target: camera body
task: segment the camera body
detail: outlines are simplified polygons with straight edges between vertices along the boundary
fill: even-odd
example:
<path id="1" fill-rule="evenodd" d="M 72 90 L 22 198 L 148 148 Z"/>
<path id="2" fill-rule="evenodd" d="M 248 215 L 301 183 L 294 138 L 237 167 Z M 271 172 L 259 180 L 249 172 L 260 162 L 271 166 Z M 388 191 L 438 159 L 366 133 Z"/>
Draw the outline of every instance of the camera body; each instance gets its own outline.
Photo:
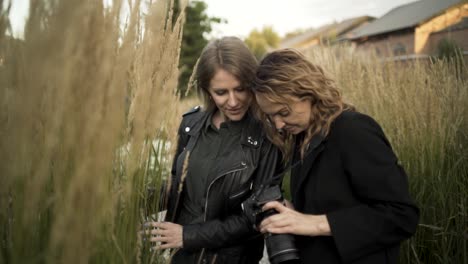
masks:
<path id="1" fill-rule="evenodd" d="M 262 212 L 263 205 L 271 201 L 277 201 L 282 202 L 283 200 L 282 194 L 279 185 L 273 185 L 271 186 L 262 186 L 257 190 L 247 199 L 242 204 L 242 209 L 249 220 L 255 227 L 259 225 L 263 219 L 278 213 L 273 209 Z M 279 234 L 265 233 L 265 241 L 269 259 L 272 264 L 287 263 L 298 263 L 299 259 L 298 250 L 295 246 L 294 236 L 290 234 Z"/>

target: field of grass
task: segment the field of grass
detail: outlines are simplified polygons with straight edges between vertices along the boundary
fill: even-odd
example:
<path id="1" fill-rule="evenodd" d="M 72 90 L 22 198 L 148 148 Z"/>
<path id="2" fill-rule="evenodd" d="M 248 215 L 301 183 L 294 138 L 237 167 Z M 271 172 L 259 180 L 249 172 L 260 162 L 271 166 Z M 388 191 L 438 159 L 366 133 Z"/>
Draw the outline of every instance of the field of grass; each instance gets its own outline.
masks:
<path id="1" fill-rule="evenodd" d="M 42 0 L 33 2 L 23 40 L 16 40 L 9 37 L 7 12 L 0 13 L 0 240 L 0 263 L 163 263 L 161 254 L 149 251 L 148 245 L 137 236 L 141 223 L 148 215 L 148 208 L 158 207 L 159 196 L 147 204 L 147 188 L 158 190 L 167 175 L 181 112 L 198 103 L 195 99 L 180 102 L 175 92 L 178 73 L 178 61 L 183 15 L 172 18 L 172 1 L 153 1 L 149 8 L 139 1 L 107 1 L 104 7 L 101 1 L 63 0 L 52 1 Z M 337 80 L 347 101 L 355 105 L 357 109 L 374 117 L 384 129 L 409 176 L 411 192 L 421 210 L 421 221 L 416 235 L 402 246 L 402 263 L 467 263 L 468 116 L 468 88 L 466 67 L 458 68 L 446 61 L 401 63 L 380 61 L 371 56 L 366 58 L 348 48 L 316 49 L 306 55 L 313 61 L 322 65 Z M 4 2 L 0 0 L 1 10 L 7 10 Z"/>

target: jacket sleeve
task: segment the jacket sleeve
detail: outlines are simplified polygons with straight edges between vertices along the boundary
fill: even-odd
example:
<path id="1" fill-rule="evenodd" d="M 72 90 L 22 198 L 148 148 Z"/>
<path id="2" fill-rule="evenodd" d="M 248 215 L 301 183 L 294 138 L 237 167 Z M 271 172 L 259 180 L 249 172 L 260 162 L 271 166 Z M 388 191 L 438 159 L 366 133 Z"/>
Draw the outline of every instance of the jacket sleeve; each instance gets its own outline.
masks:
<path id="1" fill-rule="evenodd" d="M 172 164 L 171 173 L 172 176 L 176 175 L 177 159 L 185 147 L 187 143 L 188 139 L 187 140 L 187 135 L 183 134 L 184 121 L 183 119 L 181 123 L 179 126 L 178 130 L 177 143 L 175 155 L 174 155 Z"/>
<path id="2" fill-rule="evenodd" d="M 165 209 L 169 211 L 166 215 L 168 221 L 170 219 L 169 215 L 173 215 L 173 200 L 170 196 L 177 192 L 178 180 L 176 176 L 177 163 L 177 159 L 183 150 L 188 140 L 187 135 L 183 134 L 182 130 L 184 126 L 184 121 L 182 120 L 179 126 L 178 130 L 176 150 L 173 158 L 171 170 L 171 176 L 170 174 L 171 179 L 165 182 L 161 191 L 160 207 L 162 211 Z"/>
<path id="3" fill-rule="evenodd" d="M 243 239 L 246 239 L 259 233 L 253 229 L 253 227 L 244 215 L 238 214 L 240 215 L 232 215 L 223 220 L 217 219 L 197 224 L 183 225 L 183 249 L 216 248 L 228 246 L 236 243 Z"/>
<path id="4" fill-rule="evenodd" d="M 334 129 L 340 129 L 339 136 L 342 159 L 345 171 L 353 191 L 362 203 L 352 207 L 330 212 L 327 216 L 335 243 L 342 259 L 346 262 L 351 261 L 380 250 L 396 245 L 413 234 L 417 226 L 419 215 L 419 211 L 409 195 L 407 177 L 405 172 L 399 164 L 393 151 L 380 126 L 371 118 L 364 115 L 358 114 L 351 118 L 344 120 L 342 124 Z"/>
<path id="5" fill-rule="evenodd" d="M 239 213 L 231 215 L 224 219 L 216 219 L 202 223 L 186 225 L 183 228 L 183 247 L 187 249 L 216 248 L 228 246 L 236 243 L 240 243 L 244 240 L 260 234 L 259 232 L 255 230 L 253 225 L 241 211 Z M 275 175 L 277 167 L 276 165 L 278 156 L 277 150 L 269 141 L 265 141 L 262 154 L 260 157 L 260 161 L 254 174 L 254 189 L 258 187 L 261 184 L 268 181 Z"/>

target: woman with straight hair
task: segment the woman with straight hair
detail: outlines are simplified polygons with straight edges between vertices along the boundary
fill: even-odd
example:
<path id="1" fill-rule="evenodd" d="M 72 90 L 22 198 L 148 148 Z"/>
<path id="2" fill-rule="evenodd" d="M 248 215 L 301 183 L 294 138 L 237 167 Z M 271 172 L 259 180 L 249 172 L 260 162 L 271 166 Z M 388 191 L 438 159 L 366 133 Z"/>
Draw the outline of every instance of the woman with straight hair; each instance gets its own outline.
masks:
<path id="1" fill-rule="evenodd" d="M 293 209 L 278 202 L 268 202 L 262 210 L 275 209 L 278 213 L 263 220 L 259 227 L 261 232 L 294 234 L 302 263 L 358 263 L 381 264 L 398 262 L 400 243 L 415 233 L 420 213 L 409 195 L 407 177 L 382 130 L 378 123 L 370 117 L 357 111 L 350 105 L 344 102 L 334 80 L 326 76 L 322 68 L 312 63 L 297 51 L 286 49 L 272 52 L 261 61 L 255 79 L 254 92 L 265 122 L 264 126 L 271 141 L 278 146 L 291 165 L 291 192 Z"/>
<path id="2" fill-rule="evenodd" d="M 278 151 L 266 138 L 263 132 L 261 123 L 252 117 L 251 110 L 254 100 L 251 88 L 258 64 L 253 54 L 241 40 L 235 37 L 225 37 L 209 43 L 203 50 L 199 60 L 195 76 L 196 87 L 204 102 L 205 108 L 196 107 L 184 114 L 179 130 L 179 138 L 172 169 L 172 180 L 169 195 L 166 222 L 151 222 L 147 224 L 152 227 L 150 241 L 162 243 L 155 249 L 177 249 L 170 263 L 258 263 L 263 255 L 263 236 L 253 226 L 242 212 L 241 203 L 263 182 L 271 178 L 275 172 Z"/>

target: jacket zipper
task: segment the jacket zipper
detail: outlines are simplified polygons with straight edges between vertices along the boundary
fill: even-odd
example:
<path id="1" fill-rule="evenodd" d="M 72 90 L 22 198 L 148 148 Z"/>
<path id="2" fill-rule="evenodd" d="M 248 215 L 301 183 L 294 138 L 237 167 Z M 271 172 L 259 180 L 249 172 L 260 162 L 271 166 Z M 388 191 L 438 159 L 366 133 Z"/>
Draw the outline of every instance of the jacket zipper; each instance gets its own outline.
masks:
<path id="1" fill-rule="evenodd" d="M 245 166 L 239 169 L 232 170 L 225 173 L 219 176 L 210 182 L 206 193 L 205 204 L 204 221 L 205 223 L 206 221 L 207 216 L 208 200 L 211 187 L 215 182 L 221 178 L 226 176 L 227 175 L 235 172 L 244 170 L 248 168 L 248 167 L 246 164 Z M 203 248 L 201 254 L 200 253 L 199 263 L 203 258 L 203 256 L 205 252 L 205 248 Z M 216 257 L 217 254 L 216 253 L 214 257 Z"/>
<path id="2" fill-rule="evenodd" d="M 221 178 L 226 176 L 227 175 L 235 172 L 240 171 L 247 169 L 247 166 L 246 166 L 242 168 L 229 171 L 220 176 L 219 176 L 212 181 L 211 182 L 208 187 L 206 194 L 205 207 L 204 217 L 204 221 L 206 222 L 207 212 L 208 204 L 208 200 L 211 187 L 215 182 Z"/>
<path id="3" fill-rule="evenodd" d="M 241 192 L 229 197 L 231 199 L 233 199 L 244 194 L 249 191 L 252 190 L 253 183 L 252 181 L 248 189 L 246 189 L 242 191 Z"/>

